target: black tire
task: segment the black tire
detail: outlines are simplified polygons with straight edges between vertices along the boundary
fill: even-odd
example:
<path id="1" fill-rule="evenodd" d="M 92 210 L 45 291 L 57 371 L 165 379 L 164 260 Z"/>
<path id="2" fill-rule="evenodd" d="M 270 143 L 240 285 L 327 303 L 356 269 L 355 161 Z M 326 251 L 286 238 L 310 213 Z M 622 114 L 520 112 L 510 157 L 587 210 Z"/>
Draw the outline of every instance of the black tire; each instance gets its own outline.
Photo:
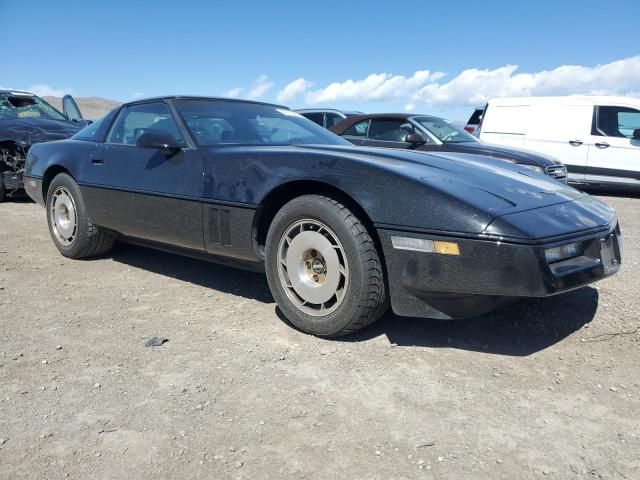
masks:
<path id="1" fill-rule="evenodd" d="M 345 206 L 332 198 L 320 195 L 309 195 L 295 198 L 281 208 L 272 221 L 267 236 L 265 258 L 267 277 L 271 292 L 284 315 L 293 325 L 304 332 L 323 337 L 335 337 L 345 335 L 366 327 L 383 315 L 388 308 L 388 301 L 382 264 L 374 242 L 366 228 L 357 216 Z M 283 251 L 281 245 L 289 245 L 289 242 L 281 244 L 283 237 L 298 223 L 306 221 L 306 219 L 319 222 L 329 228 L 340 244 L 340 257 L 344 253 L 347 265 L 344 283 L 344 295 L 334 310 L 323 316 L 320 309 L 313 315 L 305 313 L 304 308 L 305 303 L 296 304 L 293 284 L 287 286 L 282 271 L 288 272 L 286 264 L 284 270 L 279 270 Z"/>
<path id="2" fill-rule="evenodd" d="M 102 255 L 110 251 L 116 239 L 116 233 L 97 226 L 92 223 L 87 213 L 84 201 L 78 185 L 70 175 L 62 173 L 54 177 L 48 189 L 46 207 L 49 230 L 54 243 L 62 255 L 69 258 L 78 259 Z M 75 210 L 75 226 L 73 239 L 65 243 L 60 239 L 55 225 L 53 209 L 53 196 L 61 191 L 67 192 L 74 204 Z"/>

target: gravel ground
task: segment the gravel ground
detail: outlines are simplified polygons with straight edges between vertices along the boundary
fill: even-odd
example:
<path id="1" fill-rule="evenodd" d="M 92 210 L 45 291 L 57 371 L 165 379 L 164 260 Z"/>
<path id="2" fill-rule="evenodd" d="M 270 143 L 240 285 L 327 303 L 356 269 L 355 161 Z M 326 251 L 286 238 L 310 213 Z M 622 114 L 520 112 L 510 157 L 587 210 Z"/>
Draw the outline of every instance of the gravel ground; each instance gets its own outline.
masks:
<path id="1" fill-rule="evenodd" d="M 340 340 L 322 340 L 295 331 L 279 317 L 263 276 L 126 245 L 119 246 L 110 256 L 90 261 L 72 261 L 59 256 L 48 235 L 44 210 L 30 202 L 0 204 L 0 479 L 110 478 L 303 479 L 534 479 L 640 479 L 640 334 L 637 327 L 640 304 L 640 198 L 608 197 L 604 201 L 617 208 L 624 235 L 624 267 L 618 275 L 592 286 L 549 299 L 525 301 L 473 320 L 445 322 L 387 316 L 363 332 Z M 170 339 L 160 347 L 144 347 L 153 335 Z"/>

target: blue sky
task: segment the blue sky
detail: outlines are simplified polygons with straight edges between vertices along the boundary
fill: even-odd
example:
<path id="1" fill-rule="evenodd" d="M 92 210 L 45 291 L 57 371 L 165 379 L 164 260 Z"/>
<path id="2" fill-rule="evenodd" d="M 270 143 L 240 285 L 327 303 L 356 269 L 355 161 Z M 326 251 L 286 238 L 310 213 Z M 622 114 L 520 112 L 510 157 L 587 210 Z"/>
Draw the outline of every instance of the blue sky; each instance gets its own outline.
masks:
<path id="1" fill-rule="evenodd" d="M 521 5 L 512 1 L 454 2 L 331 1 L 313 2 L 289 1 L 163 1 L 143 2 L 111 0 L 105 2 L 0 0 L 0 53 L 4 62 L 0 72 L 0 86 L 56 93 L 69 91 L 76 96 L 98 96 L 123 101 L 136 97 L 175 93 L 247 96 L 267 101 L 279 101 L 293 107 L 323 106 L 370 111 L 413 111 L 439 114 L 457 120 L 466 119 L 472 106 L 491 96 L 521 94 L 607 93 L 635 95 L 640 91 L 640 45 L 638 33 L 640 1 L 535 1 Z"/>

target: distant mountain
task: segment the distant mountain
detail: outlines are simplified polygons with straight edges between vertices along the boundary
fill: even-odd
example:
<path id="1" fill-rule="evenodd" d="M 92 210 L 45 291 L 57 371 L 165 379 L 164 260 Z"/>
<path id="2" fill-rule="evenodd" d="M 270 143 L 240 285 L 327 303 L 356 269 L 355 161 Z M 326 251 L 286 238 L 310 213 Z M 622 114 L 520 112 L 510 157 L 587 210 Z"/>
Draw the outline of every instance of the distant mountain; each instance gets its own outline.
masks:
<path id="1" fill-rule="evenodd" d="M 99 97 L 74 97 L 75 100 L 85 119 L 95 120 L 103 116 L 117 106 L 121 105 L 121 102 L 111 100 Z M 58 97 L 47 96 L 42 97 L 53 106 L 61 111 L 62 111 L 62 99 Z"/>

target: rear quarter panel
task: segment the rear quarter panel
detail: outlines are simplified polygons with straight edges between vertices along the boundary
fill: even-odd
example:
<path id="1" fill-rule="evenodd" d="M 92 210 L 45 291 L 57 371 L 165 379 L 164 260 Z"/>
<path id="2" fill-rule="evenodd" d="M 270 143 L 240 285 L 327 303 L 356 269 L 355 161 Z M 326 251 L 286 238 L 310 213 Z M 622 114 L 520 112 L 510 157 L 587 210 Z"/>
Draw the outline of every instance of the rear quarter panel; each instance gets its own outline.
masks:
<path id="1" fill-rule="evenodd" d="M 63 167 L 73 177 L 77 180 L 80 179 L 85 166 L 93 153 L 99 149 L 101 144 L 86 141 L 72 140 L 65 140 L 36 144 L 30 149 L 27 157 L 25 175 L 31 178 L 43 178 L 50 168 L 56 166 Z"/>

